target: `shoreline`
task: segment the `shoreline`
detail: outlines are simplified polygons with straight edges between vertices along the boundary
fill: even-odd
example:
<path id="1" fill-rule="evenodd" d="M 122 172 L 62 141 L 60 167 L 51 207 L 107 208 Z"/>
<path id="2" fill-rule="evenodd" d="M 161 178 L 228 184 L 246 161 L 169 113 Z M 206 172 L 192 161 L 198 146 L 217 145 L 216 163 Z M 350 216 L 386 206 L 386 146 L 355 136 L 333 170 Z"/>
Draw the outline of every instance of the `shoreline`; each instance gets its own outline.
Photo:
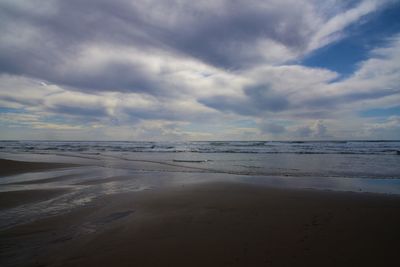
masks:
<path id="1" fill-rule="evenodd" d="M 134 153 L 133 158 L 101 157 L 89 160 L 83 159 L 78 155 L 65 157 L 59 154 L 54 157 L 31 154 L 23 156 L 12 157 L 7 155 L 14 160 L 0 158 L 0 185 L 15 187 L 10 190 L 33 188 L 38 189 L 42 186 L 66 185 L 77 186 L 107 184 L 113 182 L 118 183 L 122 189 L 124 181 L 131 185 L 132 179 L 136 179 L 144 186 L 163 186 L 167 183 L 180 183 L 184 184 L 197 181 L 202 182 L 215 181 L 236 181 L 270 187 L 310 189 L 346 192 L 362 192 L 395 195 L 400 195 L 400 174 L 388 175 L 379 175 L 360 173 L 357 177 L 347 176 L 341 176 L 337 173 L 330 170 L 326 172 L 309 172 L 289 173 L 297 171 L 293 169 L 287 173 L 283 171 L 261 172 L 244 172 L 235 170 L 229 171 L 227 167 L 219 168 L 220 164 L 215 167 L 195 165 L 201 163 L 186 163 L 191 166 L 172 165 L 174 157 L 167 156 L 160 154 L 161 158 L 150 161 L 147 155 L 139 155 Z M 231 163 L 234 168 L 242 168 L 241 164 Z M 258 170 L 257 166 L 245 166 L 245 168 L 254 168 Z M 215 163 L 204 162 L 200 164 L 210 164 L 215 165 Z M 5 187 L 2 191 L 8 191 Z M 300 163 L 305 164 L 302 159 Z M 9 171 L 14 172 L 7 175 Z M 223 159 L 224 155 L 220 155 Z"/>

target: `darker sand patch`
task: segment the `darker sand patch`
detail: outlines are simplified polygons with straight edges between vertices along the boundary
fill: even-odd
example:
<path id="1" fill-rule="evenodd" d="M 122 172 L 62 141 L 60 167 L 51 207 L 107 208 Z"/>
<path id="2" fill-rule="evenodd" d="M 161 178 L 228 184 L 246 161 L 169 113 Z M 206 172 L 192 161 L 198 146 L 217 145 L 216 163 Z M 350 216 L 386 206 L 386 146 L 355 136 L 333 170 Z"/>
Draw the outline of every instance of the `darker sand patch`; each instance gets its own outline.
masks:
<path id="1" fill-rule="evenodd" d="M 44 201 L 48 200 L 62 194 L 66 193 L 70 189 L 45 189 L 41 190 L 24 190 L 18 191 L 0 192 L 0 209 L 3 209 L 15 207 L 21 205 L 35 202 Z"/>
<path id="2" fill-rule="evenodd" d="M 61 168 L 73 167 L 80 166 L 76 164 L 60 163 L 54 163 L 36 162 L 14 161 L 15 160 L 0 159 L 0 176 L 12 175 L 27 172 L 38 171 L 50 169 Z"/>

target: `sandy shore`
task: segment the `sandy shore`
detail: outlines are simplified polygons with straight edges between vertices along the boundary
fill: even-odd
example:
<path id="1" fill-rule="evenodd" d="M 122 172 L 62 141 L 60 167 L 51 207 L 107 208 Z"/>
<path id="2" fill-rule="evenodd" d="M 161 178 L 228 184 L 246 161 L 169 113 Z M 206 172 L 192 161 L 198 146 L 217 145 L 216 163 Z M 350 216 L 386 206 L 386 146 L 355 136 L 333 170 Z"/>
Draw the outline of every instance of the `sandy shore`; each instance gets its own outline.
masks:
<path id="1" fill-rule="evenodd" d="M 4 266 L 395 266 L 398 262 L 398 246 L 400 239 L 400 197 L 369 194 L 324 192 L 308 190 L 285 190 L 231 183 L 211 183 L 164 189 L 160 189 L 107 196 L 69 213 L 19 226 L 0 232 L 1 257 Z"/>
<path id="2" fill-rule="evenodd" d="M 75 164 L 59 163 L 35 162 L 17 161 L 4 159 L 0 159 L 0 176 L 12 175 L 26 172 L 39 171 L 51 169 L 77 166 L 79 166 Z"/>
<path id="3" fill-rule="evenodd" d="M 32 203 L 40 201 L 44 201 L 52 198 L 61 194 L 66 193 L 69 189 L 46 189 L 40 190 L 22 190 L 18 191 L 0 192 L 0 210 L 3 209 L 10 208 L 29 203 Z"/>
<path id="4" fill-rule="evenodd" d="M 23 190 L 0 192 L 0 210 L 3 209 L 12 208 L 20 205 L 42 201 L 48 200 L 68 191 L 68 189 L 52 188 L 47 189 Z M 0 159 L 0 177 L 3 176 L 11 175 L 28 172 L 42 171 L 52 169 L 79 166 L 74 164 L 58 163 L 35 162 L 17 161 L 4 159 Z M 63 177 L 59 177 L 50 179 L 46 179 L 14 183 L 8 183 L 11 184 L 35 184 L 48 182 L 53 180 L 57 180 L 65 179 L 64 175 Z"/>

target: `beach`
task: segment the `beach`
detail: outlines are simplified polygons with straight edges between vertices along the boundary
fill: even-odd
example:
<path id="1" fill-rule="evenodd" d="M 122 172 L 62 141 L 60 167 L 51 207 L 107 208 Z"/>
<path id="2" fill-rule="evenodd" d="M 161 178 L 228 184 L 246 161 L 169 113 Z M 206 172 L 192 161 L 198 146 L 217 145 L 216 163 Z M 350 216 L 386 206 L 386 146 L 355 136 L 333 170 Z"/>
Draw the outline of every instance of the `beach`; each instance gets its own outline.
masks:
<path id="1" fill-rule="evenodd" d="M 102 194 L 81 205 L 76 205 L 52 214 L 46 214 L 28 222 L 21 221 L 0 230 L 1 261 L 3 266 L 383 266 L 394 266 L 398 262 L 397 255 L 400 233 L 397 228 L 400 223 L 400 196 L 391 194 L 341 192 L 311 189 L 287 188 L 253 184 L 241 180 L 229 179 L 230 174 L 222 174 L 227 179 L 208 180 L 192 183 L 170 183 L 166 185 L 115 192 L 111 194 Z M 57 200 L 50 201 L 77 189 L 60 187 L 60 181 L 73 179 L 74 174 L 63 175 L 54 181 L 49 178 L 18 182 L 16 185 L 26 187 L 14 191 L 0 192 L 1 211 L 19 210 L 37 205 L 56 206 Z M 112 185 L 118 182 L 127 184 L 131 176 L 127 175 L 97 179 L 92 179 L 82 186 L 91 187 Z M 49 163 L 47 172 L 60 172 L 59 168 L 74 169 L 81 167 L 64 163 L 60 165 Z M 11 166 L 21 166 L 21 175 L 27 171 L 28 162 L 12 161 L 6 163 Z M 147 179 L 164 179 L 158 172 L 148 174 Z M 47 182 L 54 186 L 43 187 Z M 201 176 L 213 176 L 204 172 Z M 182 177 L 191 175 L 183 172 Z"/>
<path id="2" fill-rule="evenodd" d="M 400 0 L 251 0 L 191 1 L 187 0 L 45 1 L 0 0 L 0 267 L 219 267 L 223 266 L 252 267 L 331 267 L 399 266 L 400 229 Z"/>
<path id="3" fill-rule="evenodd" d="M 61 163 L 38 162 L 36 162 L 16 161 L 4 159 L 0 159 L 0 163 L 2 168 L 1 171 L 1 175 L 5 176 L 6 175 L 11 175 L 20 173 L 37 171 L 44 170 L 60 168 L 63 168 L 73 166 L 73 164 Z"/>

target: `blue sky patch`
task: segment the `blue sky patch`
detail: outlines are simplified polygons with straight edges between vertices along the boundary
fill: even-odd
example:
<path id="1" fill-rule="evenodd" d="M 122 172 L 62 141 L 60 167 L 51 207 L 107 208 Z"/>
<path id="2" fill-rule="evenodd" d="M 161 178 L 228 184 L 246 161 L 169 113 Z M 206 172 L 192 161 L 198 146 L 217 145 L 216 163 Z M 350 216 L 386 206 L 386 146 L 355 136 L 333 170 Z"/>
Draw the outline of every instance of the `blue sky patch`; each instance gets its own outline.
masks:
<path id="1" fill-rule="evenodd" d="M 388 40 L 388 38 L 397 33 L 400 32 L 400 3 L 398 3 L 377 13 L 369 16 L 369 18 L 352 26 L 347 29 L 346 37 L 338 41 L 316 51 L 304 59 L 300 64 L 311 67 L 317 67 L 330 69 L 341 74 L 342 78 L 348 77 L 350 75 L 357 69 L 357 64 L 362 61 L 368 59 L 369 53 L 372 49 L 385 44 Z"/>
<path id="2" fill-rule="evenodd" d="M 384 117 L 398 115 L 400 116 L 400 106 L 395 106 L 397 107 L 385 108 L 380 108 L 365 110 L 361 112 L 360 111 L 360 116 L 365 117 Z"/>

